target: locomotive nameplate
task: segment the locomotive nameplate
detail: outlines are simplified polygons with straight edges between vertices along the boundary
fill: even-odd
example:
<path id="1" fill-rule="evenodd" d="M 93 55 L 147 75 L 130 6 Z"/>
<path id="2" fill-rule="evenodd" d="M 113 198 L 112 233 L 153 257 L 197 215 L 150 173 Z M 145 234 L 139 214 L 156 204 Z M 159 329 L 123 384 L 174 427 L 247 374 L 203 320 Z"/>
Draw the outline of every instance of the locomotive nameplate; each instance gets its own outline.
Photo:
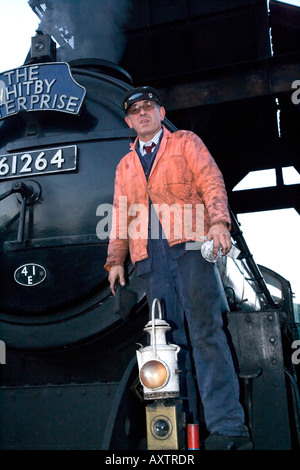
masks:
<path id="1" fill-rule="evenodd" d="M 40 265 L 34 263 L 30 263 L 21 266 L 17 268 L 14 274 L 14 278 L 17 283 L 21 285 L 26 286 L 32 287 L 37 285 L 44 281 L 46 277 L 46 272 L 45 268 Z"/>
<path id="2" fill-rule="evenodd" d="M 11 155 L 0 155 L 0 181 L 7 179 L 14 178 L 53 173 L 71 171 L 75 171 L 77 168 L 77 146 L 73 145 L 72 146 L 60 147 L 49 149 L 43 149 L 27 152 L 22 152 Z"/>
<path id="3" fill-rule="evenodd" d="M 70 68 L 67 63 L 45 63 L 43 64 L 35 64 L 14 69 L 0 74 L 0 120 L 20 112 L 45 111 L 57 111 L 75 115 L 79 114 L 85 95 L 86 91 L 84 87 L 76 82 L 72 76 Z"/>

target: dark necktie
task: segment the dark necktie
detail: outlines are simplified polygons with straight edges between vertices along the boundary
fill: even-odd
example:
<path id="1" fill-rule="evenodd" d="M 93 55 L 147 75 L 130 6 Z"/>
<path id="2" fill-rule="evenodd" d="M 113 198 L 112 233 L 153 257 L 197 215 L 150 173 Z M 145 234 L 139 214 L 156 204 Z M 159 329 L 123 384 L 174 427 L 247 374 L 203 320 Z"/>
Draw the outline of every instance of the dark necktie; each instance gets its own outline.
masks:
<path id="1" fill-rule="evenodd" d="M 150 154 L 153 148 L 153 146 L 154 148 L 156 144 L 152 142 L 152 144 L 147 146 L 145 145 L 144 144 L 143 149 L 147 152 L 145 153 Z"/>

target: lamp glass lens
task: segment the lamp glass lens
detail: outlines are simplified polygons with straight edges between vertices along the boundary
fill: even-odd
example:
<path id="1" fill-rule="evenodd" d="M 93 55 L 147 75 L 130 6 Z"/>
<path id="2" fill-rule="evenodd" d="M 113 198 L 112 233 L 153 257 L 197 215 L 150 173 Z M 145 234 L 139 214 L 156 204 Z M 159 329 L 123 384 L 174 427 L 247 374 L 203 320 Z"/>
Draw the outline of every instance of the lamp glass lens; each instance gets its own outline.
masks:
<path id="1" fill-rule="evenodd" d="M 170 428 L 169 424 L 166 420 L 162 419 L 158 419 L 153 426 L 153 428 L 154 432 L 157 436 L 162 437 L 166 436 L 169 432 Z"/>
<path id="2" fill-rule="evenodd" d="M 150 389 L 154 389 L 161 388 L 166 382 L 168 377 L 168 373 L 166 367 L 160 361 L 152 360 L 145 363 L 142 367 L 140 371 L 140 378 L 143 385 Z"/>

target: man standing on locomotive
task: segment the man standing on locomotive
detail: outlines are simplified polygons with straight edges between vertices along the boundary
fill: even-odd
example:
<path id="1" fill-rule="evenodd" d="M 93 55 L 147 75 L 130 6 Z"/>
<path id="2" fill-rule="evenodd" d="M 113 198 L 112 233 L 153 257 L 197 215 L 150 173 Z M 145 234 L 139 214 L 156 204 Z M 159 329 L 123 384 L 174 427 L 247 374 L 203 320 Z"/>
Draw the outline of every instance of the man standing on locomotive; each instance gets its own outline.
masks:
<path id="1" fill-rule="evenodd" d="M 158 298 L 165 307 L 166 319 L 172 327 L 173 342 L 180 346 L 185 366 L 184 372 L 187 385 L 190 366 L 189 357 L 189 344 L 191 345 L 199 392 L 203 408 L 206 427 L 210 434 L 205 441 L 205 449 L 251 449 L 252 445 L 244 421 L 244 412 L 239 400 L 239 386 L 231 355 L 223 328 L 224 294 L 218 277 L 216 265 L 205 260 L 199 249 L 187 249 L 196 238 L 191 236 L 192 231 L 182 232 L 181 236 L 175 236 L 176 227 L 167 227 L 162 215 L 151 208 L 166 204 L 170 207 L 191 208 L 194 217 L 197 205 L 204 205 L 204 235 L 213 242 L 215 256 L 220 246 L 225 256 L 231 248 L 230 219 L 227 203 L 227 197 L 223 176 L 202 140 L 192 132 L 181 130 L 171 133 L 162 123 L 166 115 L 156 90 L 150 87 L 139 87 L 129 91 L 124 98 L 123 105 L 127 125 L 135 130 L 137 137 L 128 154 L 123 157 L 116 169 L 114 200 L 113 234 L 110 238 L 106 268 L 109 272 L 110 287 L 114 295 L 116 283 L 125 286 L 124 265 L 128 250 L 137 273 L 143 280 L 150 309 L 154 299 Z M 121 225 L 129 231 L 130 217 L 127 209 L 135 205 L 147 207 L 147 229 L 142 236 L 123 236 Z M 121 211 L 120 200 L 126 200 L 126 214 Z M 159 228 L 159 233 L 152 234 L 155 218 Z M 175 214 L 172 220 L 174 225 L 178 224 Z"/>

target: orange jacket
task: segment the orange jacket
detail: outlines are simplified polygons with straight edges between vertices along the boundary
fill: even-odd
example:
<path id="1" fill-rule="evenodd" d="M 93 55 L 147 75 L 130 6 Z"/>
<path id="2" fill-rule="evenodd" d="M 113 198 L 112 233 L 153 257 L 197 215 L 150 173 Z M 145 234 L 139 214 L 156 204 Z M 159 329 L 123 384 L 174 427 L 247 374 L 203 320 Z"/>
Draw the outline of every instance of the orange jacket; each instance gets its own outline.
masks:
<path id="1" fill-rule="evenodd" d="M 181 130 L 172 133 L 164 127 L 164 133 L 147 182 L 138 154 L 135 150 L 138 138 L 131 146 L 131 150 L 119 163 L 116 170 L 113 211 L 112 229 L 108 249 L 108 254 L 105 267 L 108 271 L 111 265 L 123 265 L 129 249 L 132 264 L 148 257 L 147 250 L 149 215 L 149 197 L 159 212 L 159 219 L 170 246 L 183 242 L 199 240 L 207 233 L 210 226 L 221 221 L 230 224 L 230 217 L 227 204 L 227 195 L 223 177 L 216 163 L 201 139 L 193 132 Z"/>

